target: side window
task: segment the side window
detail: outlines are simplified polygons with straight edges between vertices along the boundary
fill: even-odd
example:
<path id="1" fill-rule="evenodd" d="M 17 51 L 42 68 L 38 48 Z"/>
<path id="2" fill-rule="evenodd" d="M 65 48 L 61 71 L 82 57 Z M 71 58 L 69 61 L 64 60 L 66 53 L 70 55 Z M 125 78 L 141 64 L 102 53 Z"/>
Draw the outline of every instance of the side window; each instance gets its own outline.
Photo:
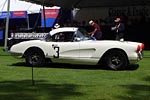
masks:
<path id="1" fill-rule="evenodd" d="M 65 42 L 69 42 L 73 41 L 74 32 L 66 32 L 65 35 Z"/>
<path id="2" fill-rule="evenodd" d="M 64 33 L 62 32 L 60 33 L 58 33 L 52 36 L 52 41 L 57 42 L 63 42 L 64 40 Z"/>
<path id="3" fill-rule="evenodd" d="M 61 32 L 59 33 L 58 33 L 52 36 L 52 41 L 59 42 L 68 42 L 73 40 L 73 36 L 74 32 Z"/>

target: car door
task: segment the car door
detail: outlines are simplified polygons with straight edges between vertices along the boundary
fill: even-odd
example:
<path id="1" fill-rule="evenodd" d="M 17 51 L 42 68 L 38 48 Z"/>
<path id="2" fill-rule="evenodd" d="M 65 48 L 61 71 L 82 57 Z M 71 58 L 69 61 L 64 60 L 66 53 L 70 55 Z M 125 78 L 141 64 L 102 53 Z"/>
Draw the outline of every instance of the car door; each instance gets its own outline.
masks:
<path id="1" fill-rule="evenodd" d="M 74 32 L 63 32 L 56 34 L 55 38 L 57 38 L 54 40 L 56 41 L 51 44 L 53 49 L 53 58 L 51 60 L 54 62 L 60 62 L 64 63 L 67 62 L 67 63 L 72 61 L 76 61 L 79 60 L 79 42 L 73 42 L 72 40 Z M 60 33 L 63 37 L 59 36 Z"/>
<path id="2" fill-rule="evenodd" d="M 96 52 L 96 44 L 95 46 L 96 41 L 90 40 L 92 39 L 86 36 L 87 33 L 83 31 L 85 30 L 80 29 L 76 32 L 76 36 L 80 38 L 78 39 L 79 41 L 79 53 L 80 61 L 83 63 L 88 64 L 86 63 L 93 64 L 97 63 L 97 62 L 99 58 L 96 58 L 96 56 L 97 56 L 95 52 Z"/>
<path id="3" fill-rule="evenodd" d="M 94 62 L 94 64 L 98 62 L 99 58 L 95 57 L 98 56 L 94 53 L 96 53 L 96 47 L 92 44 L 94 43 L 91 43 L 95 41 L 81 41 L 79 45 L 80 51 L 79 49 L 80 60 L 84 62 L 82 63 L 86 62 L 84 63 L 89 63 L 93 64 Z"/>

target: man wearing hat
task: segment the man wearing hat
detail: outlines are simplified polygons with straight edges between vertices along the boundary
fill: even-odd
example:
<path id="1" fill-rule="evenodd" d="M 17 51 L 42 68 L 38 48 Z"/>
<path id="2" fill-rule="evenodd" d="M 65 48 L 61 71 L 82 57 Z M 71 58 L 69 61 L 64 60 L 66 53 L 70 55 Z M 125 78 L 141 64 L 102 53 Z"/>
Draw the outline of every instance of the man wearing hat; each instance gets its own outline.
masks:
<path id="1" fill-rule="evenodd" d="M 93 31 L 87 34 L 91 35 L 91 37 L 95 38 L 97 40 L 101 40 L 102 38 L 102 32 L 100 27 L 97 23 L 92 20 L 89 21 L 89 25 L 90 25 L 94 27 L 94 31 Z"/>
<path id="2" fill-rule="evenodd" d="M 112 26 L 112 31 L 113 29 L 116 33 L 116 40 L 124 41 L 123 40 L 125 39 L 123 39 L 125 32 L 124 34 L 125 29 L 125 25 L 124 24 L 120 18 L 117 18 L 114 20 L 116 24 L 113 28 Z"/>
<path id="3" fill-rule="evenodd" d="M 59 28 L 60 26 L 57 22 L 54 26 L 55 29 Z"/>

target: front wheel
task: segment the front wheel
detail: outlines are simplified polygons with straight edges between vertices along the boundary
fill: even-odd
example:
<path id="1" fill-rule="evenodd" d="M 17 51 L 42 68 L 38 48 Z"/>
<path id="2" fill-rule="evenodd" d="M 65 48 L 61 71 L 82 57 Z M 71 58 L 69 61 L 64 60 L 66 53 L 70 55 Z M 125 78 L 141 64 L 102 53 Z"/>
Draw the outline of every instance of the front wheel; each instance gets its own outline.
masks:
<path id="1" fill-rule="evenodd" d="M 124 52 L 122 51 L 117 50 L 113 50 L 113 51 L 108 52 L 105 57 L 105 61 L 104 59 L 106 66 L 107 66 L 112 69 L 117 70 L 125 69 L 128 64 L 128 61 L 126 56 Z"/>
<path id="2" fill-rule="evenodd" d="M 45 63 L 45 58 L 43 53 L 41 52 L 43 51 L 41 51 L 37 49 L 38 50 L 30 50 L 25 57 L 26 63 L 30 66 L 43 66 Z"/>

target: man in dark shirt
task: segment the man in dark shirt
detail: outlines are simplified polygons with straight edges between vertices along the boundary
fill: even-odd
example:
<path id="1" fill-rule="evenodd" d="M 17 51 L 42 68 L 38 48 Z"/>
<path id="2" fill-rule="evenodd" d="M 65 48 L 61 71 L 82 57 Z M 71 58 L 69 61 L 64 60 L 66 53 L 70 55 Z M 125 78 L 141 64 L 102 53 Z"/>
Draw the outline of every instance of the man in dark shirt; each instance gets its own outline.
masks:
<path id="1" fill-rule="evenodd" d="M 94 30 L 88 34 L 92 35 L 90 36 L 96 38 L 96 40 L 101 40 L 102 38 L 102 32 L 100 27 L 97 23 L 92 20 L 90 22 L 89 20 L 89 25 L 93 26 L 94 28 Z"/>
<path id="2" fill-rule="evenodd" d="M 120 18 L 117 18 L 114 20 L 116 24 L 113 28 L 112 26 L 112 31 L 113 29 L 116 33 L 116 40 L 118 40 L 123 41 L 124 39 L 125 30 L 125 26 L 123 22 L 122 22 Z"/>

